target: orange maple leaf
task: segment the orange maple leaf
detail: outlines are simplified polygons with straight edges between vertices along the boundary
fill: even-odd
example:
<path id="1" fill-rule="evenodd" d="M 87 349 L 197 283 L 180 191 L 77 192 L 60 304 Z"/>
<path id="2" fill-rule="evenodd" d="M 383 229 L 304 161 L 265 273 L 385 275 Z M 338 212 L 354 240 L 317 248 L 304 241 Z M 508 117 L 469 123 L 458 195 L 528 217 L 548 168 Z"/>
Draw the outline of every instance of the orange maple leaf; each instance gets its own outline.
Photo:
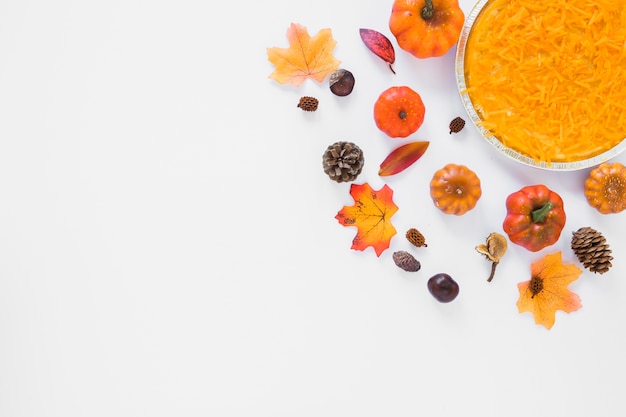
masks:
<path id="1" fill-rule="evenodd" d="M 338 69 L 341 62 L 334 57 L 332 52 L 336 44 L 330 29 L 322 29 L 314 37 L 310 36 L 306 28 L 296 23 L 292 23 L 286 33 L 290 48 L 267 47 L 268 60 L 274 64 L 275 69 L 268 77 L 282 84 L 290 83 L 298 87 L 309 77 L 321 83 L 328 74 Z"/>
<path id="2" fill-rule="evenodd" d="M 554 325 L 557 309 L 569 313 L 577 310 L 583 306 L 578 295 L 568 290 L 568 285 L 577 279 L 583 271 L 573 264 L 563 265 L 561 258 L 561 251 L 554 254 L 547 255 L 541 260 L 531 265 L 531 280 L 518 284 L 520 295 L 517 304 L 519 313 L 530 312 L 534 315 L 535 323 L 540 324 L 549 329 Z"/>
<path id="3" fill-rule="evenodd" d="M 364 251 L 369 246 L 373 247 L 378 257 L 389 247 L 391 238 L 396 234 L 396 230 L 390 221 L 392 216 L 399 210 L 393 200 L 393 190 L 385 184 L 379 191 L 375 191 L 366 183 L 361 185 L 351 184 L 350 193 L 356 203 L 352 206 L 344 206 L 335 217 L 343 226 L 354 226 L 358 228 L 357 234 L 353 240 L 351 249 Z"/>

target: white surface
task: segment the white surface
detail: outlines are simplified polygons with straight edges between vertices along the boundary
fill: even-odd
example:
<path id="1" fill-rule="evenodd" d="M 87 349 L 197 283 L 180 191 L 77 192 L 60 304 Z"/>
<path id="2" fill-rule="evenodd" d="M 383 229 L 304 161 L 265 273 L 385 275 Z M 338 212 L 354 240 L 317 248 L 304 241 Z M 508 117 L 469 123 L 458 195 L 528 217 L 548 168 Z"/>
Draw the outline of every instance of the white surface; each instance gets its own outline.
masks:
<path id="1" fill-rule="evenodd" d="M 587 205 L 581 188 L 588 171 L 551 173 L 526 167 L 500 156 L 469 125 L 458 135 L 448 135 L 448 121 L 464 114 L 454 83 L 453 50 L 442 58 L 420 61 L 397 48 L 396 76 L 362 44 L 357 31 L 361 26 L 385 32 L 392 2 L 283 1 L 222 3 L 217 10 L 206 1 L 30 1 L 4 1 L 0 6 L 0 415 L 4 417 L 145 416 L 484 416 L 614 416 L 624 414 L 625 332 L 625 214 L 603 216 Z M 379 188 L 386 182 L 377 176 L 378 164 L 391 149 L 407 140 L 390 140 L 375 128 L 371 106 L 379 93 L 391 85 L 409 85 L 422 94 L 427 110 L 424 126 L 409 139 L 431 140 L 429 151 L 417 164 L 388 181 L 400 210 L 392 220 L 399 232 L 384 255 L 349 250 L 356 229 L 341 227 L 333 217 L 345 205 L 352 205 L 348 184 L 334 184 L 322 173 L 321 154 L 335 140 L 352 140 L 364 149 L 367 165 L 358 180 Z M 552 331 L 534 324 L 531 314 L 516 312 L 517 282 L 528 280 L 530 263 L 561 249 L 566 263 L 577 262 L 568 246 L 572 230 L 589 225 L 603 232 L 615 253 L 614 268 L 600 277 L 586 271 L 570 288 L 581 296 L 583 308 L 571 314 L 559 313 Z M 490 264 L 473 250 L 491 231 L 501 231 L 506 196 L 520 187 L 541 182 L 562 195 L 569 219 L 556 245 L 534 255 L 512 244 L 491 284 L 485 283 Z M 273 69 L 266 56 L 266 47 L 287 47 L 285 33 L 291 21 L 305 25 L 312 34 L 328 26 L 338 43 L 334 53 L 358 80 L 351 96 L 338 99 L 324 85 L 309 81 L 299 88 L 278 85 L 267 77 Z M 482 178 L 483 196 L 474 210 L 459 218 L 442 214 L 431 203 L 427 185 L 434 171 L 449 162 L 466 164 Z M 413 275 L 396 268 L 390 258 L 394 250 L 412 250 L 401 234 L 411 226 L 425 233 L 429 247 L 416 250 L 423 269 Z M 451 304 L 439 304 L 426 292 L 426 279 L 437 271 L 450 273 L 461 285 L 461 295 Z M 320 98 L 320 110 L 306 114 L 295 107 L 302 94 Z M 460 2 L 467 13 L 474 2 Z"/>

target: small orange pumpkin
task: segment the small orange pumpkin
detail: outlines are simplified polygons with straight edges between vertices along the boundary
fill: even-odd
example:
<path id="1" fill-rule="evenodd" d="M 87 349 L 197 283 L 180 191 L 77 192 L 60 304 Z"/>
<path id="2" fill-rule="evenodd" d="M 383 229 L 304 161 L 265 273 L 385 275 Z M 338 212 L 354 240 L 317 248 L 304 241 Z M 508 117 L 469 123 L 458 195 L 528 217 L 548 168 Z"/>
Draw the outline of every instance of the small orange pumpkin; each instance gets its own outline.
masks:
<path id="1" fill-rule="evenodd" d="M 584 194 L 589 204 L 603 214 L 618 213 L 626 209 L 626 167 L 619 162 L 611 163 L 604 162 L 591 170 L 584 184 Z"/>
<path id="2" fill-rule="evenodd" d="M 480 179 L 474 172 L 465 166 L 450 163 L 435 172 L 430 183 L 430 194 L 435 206 L 447 214 L 462 215 L 474 208 L 482 194 Z"/>
<path id="3" fill-rule="evenodd" d="M 393 4 L 389 24 L 390 30 L 395 37 L 400 47 L 418 58 L 425 58 L 442 56 L 458 41 L 465 19 L 464 13 L 460 7 L 457 0 L 395 0 Z"/>
<path id="4" fill-rule="evenodd" d="M 425 107 L 420 95 L 408 86 L 393 86 L 382 92 L 376 101 L 374 107 L 374 119 L 378 128 L 392 138 L 403 138 L 408 136 L 417 131 L 423 123 L 425 114 Z"/>

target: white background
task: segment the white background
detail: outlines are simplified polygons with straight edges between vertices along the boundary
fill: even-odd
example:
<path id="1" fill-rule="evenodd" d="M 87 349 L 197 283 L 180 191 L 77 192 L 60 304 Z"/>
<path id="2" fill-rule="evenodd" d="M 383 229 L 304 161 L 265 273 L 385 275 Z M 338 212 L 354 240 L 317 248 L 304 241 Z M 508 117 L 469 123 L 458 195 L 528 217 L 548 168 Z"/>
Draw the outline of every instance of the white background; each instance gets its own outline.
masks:
<path id="1" fill-rule="evenodd" d="M 2 1 L 0 10 L 0 417 L 149 416 L 331 416 L 614 416 L 624 414 L 626 254 L 624 214 L 602 215 L 586 203 L 582 184 L 589 171 L 549 172 L 527 167 L 497 153 L 470 124 L 457 136 L 447 133 L 450 119 L 465 115 L 454 80 L 454 48 L 444 57 L 420 61 L 398 48 L 387 27 L 392 2 L 271 0 L 217 3 L 197 0 Z M 614 265 L 604 276 L 585 271 L 569 288 L 581 296 L 583 307 L 572 314 L 558 313 L 552 330 L 536 325 L 530 313 L 517 313 L 518 283 L 530 279 L 530 263 L 562 250 L 564 263 L 578 263 L 568 244 L 573 230 L 590 225 L 603 233 L 613 249 Z M 364 150 L 367 165 L 356 183 L 369 182 L 375 190 L 388 183 L 400 210 L 392 219 L 398 233 L 382 256 L 349 249 L 357 229 L 340 226 L 333 216 L 345 205 L 352 205 L 348 184 L 335 184 L 322 172 L 321 155 L 336 140 L 352 140 Z M 506 196 L 524 186 L 542 183 L 562 195 L 569 220 L 558 243 L 536 254 L 511 244 L 491 284 L 485 281 L 491 265 L 473 249 L 491 232 L 502 232 Z M 274 70 L 265 53 L 269 46 L 287 47 L 286 31 L 292 21 L 306 26 L 311 35 L 329 27 L 338 43 L 333 53 L 358 80 L 350 97 L 336 97 L 322 84 L 309 80 L 298 88 L 278 84 L 267 77 Z M 409 85 L 421 94 L 427 108 L 424 125 L 410 138 L 392 140 L 376 129 L 371 109 L 378 94 L 392 85 Z M 442 214 L 430 201 L 428 184 L 435 170 L 450 162 L 468 165 L 481 178 L 483 194 L 475 209 L 460 217 Z M 391 149 L 410 140 L 431 140 L 426 156 L 404 172 L 384 180 L 377 176 L 378 165 Z M 390 37 L 396 47 L 395 75 L 362 44 L 358 31 L 362 27 L 376 29 Z M 426 279 L 438 272 L 448 272 L 461 286 L 460 296 L 450 304 L 438 304 L 426 290 Z M 392 264 L 391 253 L 399 249 L 413 252 L 423 264 L 418 273 L 406 273 Z M 412 248 L 402 234 L 412 226 L 425 234 L 428 248 Z M 319 111 L 308 114 L 295 107 L 301 95 L 313 95 L 321 101 Z M 474 2 L 460 1 L 467 15 Z"/>

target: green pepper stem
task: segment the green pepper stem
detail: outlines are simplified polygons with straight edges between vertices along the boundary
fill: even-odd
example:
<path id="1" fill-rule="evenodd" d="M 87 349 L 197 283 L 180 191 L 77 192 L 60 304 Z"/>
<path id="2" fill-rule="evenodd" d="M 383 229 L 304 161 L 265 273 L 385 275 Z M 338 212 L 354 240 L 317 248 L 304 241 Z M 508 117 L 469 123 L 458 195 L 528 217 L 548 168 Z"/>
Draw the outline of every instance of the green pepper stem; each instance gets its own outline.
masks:
<path id="1" fill-rule="evenodd" d="M 549 202 L 547 204 L 542 207 L 532 211 L 531 213 L 532 219 L 534 223 L 541 223 L 545 221 L 545 218 L 550 210 L 553 208 L 553 203 Z"/>
<path id="2" fill-rule="evenodd" d="M 425 0 L 425 5 L 422 9 L 421 12 L 421 16 L 424 20 L 428 20 L 432 18 L 434 14 L 434 10 L 433 1 L 431 0 Z"/>

